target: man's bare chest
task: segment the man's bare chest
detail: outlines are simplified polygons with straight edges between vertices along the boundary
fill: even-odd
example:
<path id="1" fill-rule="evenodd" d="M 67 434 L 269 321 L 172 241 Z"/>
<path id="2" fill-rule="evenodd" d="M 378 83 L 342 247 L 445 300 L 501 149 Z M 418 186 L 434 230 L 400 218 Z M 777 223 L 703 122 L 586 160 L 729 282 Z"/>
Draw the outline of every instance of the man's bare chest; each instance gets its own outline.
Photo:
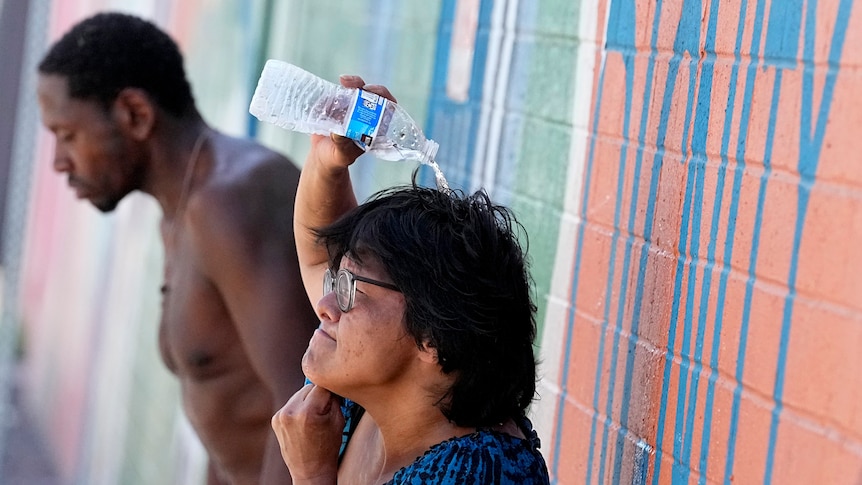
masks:
<path id="1" fill-rule="evenodd" d="M 206 377 L 209 373 L 217 371 L 219 362 L 226 360 L 226 355 L 236 348 L 237 336 L 230 314 L 223 297 L 214 283 L 198 269 L 194 262 L 194 255 L 175 250 L 166 252 L 163 284 L 161 289 L 162 303 L 161 321 L 159 327 L 159 346 L 163 360 L 171 371 L 181 376 Z"/>

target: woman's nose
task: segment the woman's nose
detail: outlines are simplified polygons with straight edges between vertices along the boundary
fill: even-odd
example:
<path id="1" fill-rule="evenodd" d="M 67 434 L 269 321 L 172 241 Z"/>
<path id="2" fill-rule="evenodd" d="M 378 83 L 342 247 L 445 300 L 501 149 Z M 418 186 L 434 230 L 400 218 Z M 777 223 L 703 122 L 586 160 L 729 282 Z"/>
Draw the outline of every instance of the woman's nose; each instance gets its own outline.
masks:
<path id="1" fill-rule="evenodd" d="M 317 307 L 317 313 L 319 318 L 334 322 L 338 322 L 342 313 L 338 304 L 336 295 L 334 291 L 332 291 L 322 296 L 318 302 Z"/>

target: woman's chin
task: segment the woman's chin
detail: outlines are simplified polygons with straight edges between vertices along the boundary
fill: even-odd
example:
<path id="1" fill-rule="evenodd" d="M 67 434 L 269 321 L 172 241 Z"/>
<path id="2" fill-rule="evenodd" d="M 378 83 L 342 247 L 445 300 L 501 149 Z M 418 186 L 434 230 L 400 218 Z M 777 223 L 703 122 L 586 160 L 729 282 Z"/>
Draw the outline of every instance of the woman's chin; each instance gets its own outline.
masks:
<path id="1" fill-rule="evenodd" d="M 307 379 L 318 385 L 322 385 L 321 381 L 325 381 L 325 374 L 317 363 L 313 353 L 309 349 L 304 356 L 302 362 L 302 370 Z"/>

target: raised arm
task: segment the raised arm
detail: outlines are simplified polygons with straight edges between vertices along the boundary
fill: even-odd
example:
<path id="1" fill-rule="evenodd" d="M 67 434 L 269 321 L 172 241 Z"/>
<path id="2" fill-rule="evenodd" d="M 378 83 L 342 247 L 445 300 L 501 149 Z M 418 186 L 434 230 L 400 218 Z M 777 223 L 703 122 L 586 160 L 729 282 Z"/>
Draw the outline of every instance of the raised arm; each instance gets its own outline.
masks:
<path id="1" fill-rule="evenodd" d="M 350 140 L 344 137 L 311 135 L 311 147 L 303 167 L 297 192 L 294 219 L 294 229 L 300 266 L 304 285 L 312 305 L 316 305 L 322 294 L 322 279 L 328 259 L 326 249 L 318 244 L 312 229 L 324 226 L 336 220 L 342 215 L 358 205 L 353 189 L 348 168 L 363 152 Z M 365 89 L 395 101 L 388 89 L 377 85 L 365 85 L 363 80 L 357 76 L 342 76 L 340 80 L 343 86 Z"/>
<path id="2" fill-rule="evenodd" d="M 322 295 L 322 277 L 328 263 L 327 249 L 318 243 L 314 230 L 330 224 L 357 206 L 348 168 L 363 152 L 350 140 L 344 137 L 311 135 L 311 148 L 301 172 L 295 201 L 294 218 L 294 232 L 301 275 L 309 299 L 315 309 Z M 291 472 L 295 484 L 333 484 L 337 482 L 338 454 L 344 420 L 338 407 L 338 400 L 327 390 L 310 383 L 295 394 L 273 417 L 272 425 L 281 446 L 281 453 Z M 353 76 L 342 76 L 341 85 L 364 89 L 394 100 L 387 88 L 380 86 L 366 86 L 361 78 Z"/>

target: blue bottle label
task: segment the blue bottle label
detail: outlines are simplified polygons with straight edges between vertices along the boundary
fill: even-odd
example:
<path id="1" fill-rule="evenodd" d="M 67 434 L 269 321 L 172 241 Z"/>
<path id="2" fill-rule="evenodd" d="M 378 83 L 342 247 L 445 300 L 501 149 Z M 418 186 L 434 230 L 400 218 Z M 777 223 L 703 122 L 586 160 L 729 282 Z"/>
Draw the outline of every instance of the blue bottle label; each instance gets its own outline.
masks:
<path id="1" fill-rule="evenodd" d="M 359 142 L 365 149 L 369 146 L 374 138 L 377 134 L 382 114 L 388 100 L 377 94 L 358 89 L 357 94 L 347 127 L 345 136 Z"/>

